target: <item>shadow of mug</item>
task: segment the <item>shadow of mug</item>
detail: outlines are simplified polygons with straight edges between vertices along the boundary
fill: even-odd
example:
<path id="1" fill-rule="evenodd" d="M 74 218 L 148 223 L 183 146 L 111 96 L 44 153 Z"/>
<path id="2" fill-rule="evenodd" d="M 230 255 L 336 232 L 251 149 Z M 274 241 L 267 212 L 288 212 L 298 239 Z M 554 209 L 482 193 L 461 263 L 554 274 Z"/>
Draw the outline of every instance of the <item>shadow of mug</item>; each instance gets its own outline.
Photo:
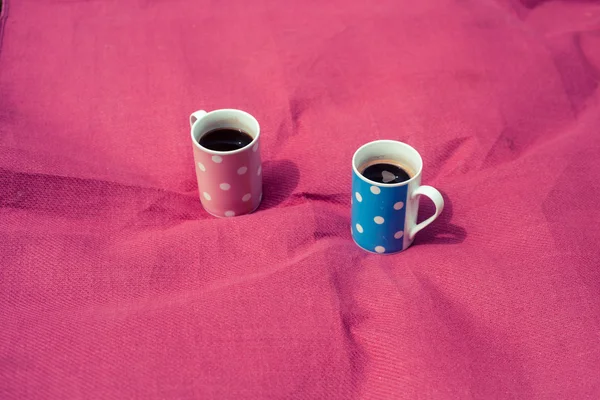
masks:
<path id="1" fill-rule="evenodd" d="M 258 211 L 270 209 L 275 207 L 284 202 L 293 192 L 299 183 L 300 173 L 297 165 L 288 159 L 284 160 L 266 161 L 262 163 L 263 173 L 263 198 Z"/>
<path id="2" fill-rule="evenodd" d="M 466 230 L 460 226 L 451 223 L 453 215 L 453 204 L 451 200 L 441 189 L 440 192 L 444 198 L 444 210 L 436 220 L 430 225 L 418 233 L 415 237 L 414 245 L 435 244 L 455 244 L 462 243 L 465 239 L 467 235 Z M 435 207 L 431 201 L 422 201 L 419 206 L 418 223 L 426 219 L 435 212 Z"/>

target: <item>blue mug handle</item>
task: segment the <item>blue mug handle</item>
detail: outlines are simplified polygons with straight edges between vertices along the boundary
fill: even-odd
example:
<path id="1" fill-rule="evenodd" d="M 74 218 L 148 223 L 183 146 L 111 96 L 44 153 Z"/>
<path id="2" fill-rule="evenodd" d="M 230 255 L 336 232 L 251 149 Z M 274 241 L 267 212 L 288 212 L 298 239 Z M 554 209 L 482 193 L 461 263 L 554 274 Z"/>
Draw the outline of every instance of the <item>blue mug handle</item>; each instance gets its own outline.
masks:
<path id="1" fill-rule="evenodd" d="M 420 186 L 412 193 L 411 198 L 418 201 L 420 196 L 423 195 L 431 199 L 435 206 L 435 214 L 424 221 L 415 226 L 409 233 L 409 239 L 412 241 L 415 235 L 424 228 L 430 224 L 440 215 L 443 210 L 444 206 L 444 200 L 441 194 L 438 190 L 430 186 L 424 185 Z"/>

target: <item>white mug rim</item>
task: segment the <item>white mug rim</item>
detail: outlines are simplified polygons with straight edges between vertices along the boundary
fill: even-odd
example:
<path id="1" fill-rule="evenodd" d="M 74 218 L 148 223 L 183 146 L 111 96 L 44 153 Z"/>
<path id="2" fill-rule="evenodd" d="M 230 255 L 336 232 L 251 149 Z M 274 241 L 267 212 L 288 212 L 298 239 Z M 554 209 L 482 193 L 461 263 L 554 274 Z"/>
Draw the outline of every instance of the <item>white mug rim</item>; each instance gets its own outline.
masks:
<path id="1" fill-rule="evenodd" d="M 356 150 L 352 158 L 352 165 L 353 171 L 360 179 L 369 184 L 384 188 L 389 188 L 406 186 L 420 177 L 423 167 L 423 161 L 419 152 L 413 147 L 403 142 L 392 140 L 382 139 L 384 140 L 377 140 L 369 142 L 363 145 Z M 418 170 L 410 179 L 402 182 L 391 184 L 376 182 L 364 177 L 358 170 L 356 159 L 358 155 L 368 147 L 380 143 L 394 144 L 403 146 L 414 152 L 420 162 L 420 166 Z"/>
<path id="2" fill-rule="evenodd" d="M 246 151 L 254 145 L 258 141 L 260 134 L 260 125 L 255 117 L 248 113 L 242 110 L 236 109 L 216 109 L 206 113 L 202 117 L 197 119 L 191 126 L 191 133 L 192 141 L 195 147 L 202 151 L 212 155 L 228 155 L 237 154 Z M 242 114 L 255 122 L 257 127 L 255 136 L 254 136 L 252 141 L 247 145 L 239 149 L 228 151 L 220 151 L 212 150 L 200 145 L 196 139 L 194 135 L 195 128 L 198 122 L 204 118 L 212 114 L 221 112 L 229 112 Z"/>

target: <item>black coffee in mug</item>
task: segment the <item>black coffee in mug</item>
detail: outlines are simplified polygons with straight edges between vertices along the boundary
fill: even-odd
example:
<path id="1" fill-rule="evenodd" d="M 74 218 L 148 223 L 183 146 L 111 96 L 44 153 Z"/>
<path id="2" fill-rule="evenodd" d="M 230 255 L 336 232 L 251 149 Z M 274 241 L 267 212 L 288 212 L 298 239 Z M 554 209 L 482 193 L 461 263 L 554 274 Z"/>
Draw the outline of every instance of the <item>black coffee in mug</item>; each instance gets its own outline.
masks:
<path id="1" fill-rule="evenodd" d="M 231 151 L 243 148 L 250 144 L 254 138 L 249 134 L 239 129 L 227 128 L 218 128 L 206 133 L 200 138 L 198 142 L 202 147 L 215 151 Z"/>
<path id="2" fill-rule="evenodd" d="M 388 184 L 392 184 L 404 182 L 412 178 L 411 174 L 402 166 L 398 163 L 392 160 L 374 160 L 364 164 L 359 168 L 359 172 L 366 178 L 377 183 Z"/>

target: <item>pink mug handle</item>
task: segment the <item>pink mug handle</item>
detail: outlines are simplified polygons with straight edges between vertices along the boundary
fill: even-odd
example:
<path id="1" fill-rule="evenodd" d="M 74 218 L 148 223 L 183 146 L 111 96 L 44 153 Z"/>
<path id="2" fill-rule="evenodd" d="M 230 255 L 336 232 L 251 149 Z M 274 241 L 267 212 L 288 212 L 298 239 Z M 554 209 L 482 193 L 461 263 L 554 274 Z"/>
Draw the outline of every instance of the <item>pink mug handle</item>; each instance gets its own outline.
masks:
<path id="1" fill-rule="evenodd" d="M 207 114 L 207 112 L 203 110 L 199 110 L 195 112 L 193 112 L 190 116 L 190 127 L 193 127 L 194 123 L 198 120 L 200 119 Z"/>

